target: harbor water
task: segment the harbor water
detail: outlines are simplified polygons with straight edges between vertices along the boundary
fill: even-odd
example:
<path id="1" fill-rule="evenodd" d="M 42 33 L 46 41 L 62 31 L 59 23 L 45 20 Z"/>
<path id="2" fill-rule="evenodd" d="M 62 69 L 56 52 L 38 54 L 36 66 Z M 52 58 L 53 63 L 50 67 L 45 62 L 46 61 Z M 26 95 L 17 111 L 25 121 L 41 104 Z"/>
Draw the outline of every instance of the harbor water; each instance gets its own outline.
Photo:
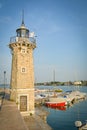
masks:
<path id="1" fill-rule="evenodd" d="M 53 129 L 54 130 L 77 130 L 77 128 L 75 126 L 75 121 L 80 120 L 83 124 L 87 119 L 87 100 L 81 100 L 75 103 L 71 106 L 66 108 L 66 110 L 61 110 L 49 108 L 44 107 L 45 110 L 49 112 L 48 116 L 47 117 L 47 122 Z M 55 88 L 60 88 L 64 91 L 76 90 L 80 90 L 78 91 L 83 92 L 87 93 L 87 86 L 82 87 L 80 86 L 59 86 Z M 38 88 L 47 88 L 51 89 L 53 87 L 51 86 L 42 86 Z"/>

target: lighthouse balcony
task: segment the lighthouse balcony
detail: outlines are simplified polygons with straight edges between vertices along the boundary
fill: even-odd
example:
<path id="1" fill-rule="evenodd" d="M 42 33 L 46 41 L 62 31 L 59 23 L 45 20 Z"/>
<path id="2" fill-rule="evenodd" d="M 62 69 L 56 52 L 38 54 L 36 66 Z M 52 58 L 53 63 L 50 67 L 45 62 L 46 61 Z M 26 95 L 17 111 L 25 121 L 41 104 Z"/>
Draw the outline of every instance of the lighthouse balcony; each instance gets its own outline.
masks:
<path id="1" fill-rule="evenodd" d="M 17 42 L 25 41 L 26 42 L 30 42 L 32 44 L 36 44 L 36 39 L 33 37 L 25 38 L 27 37 L 20 37 L 14 36 L 10 38 L 10 44 Z"/>

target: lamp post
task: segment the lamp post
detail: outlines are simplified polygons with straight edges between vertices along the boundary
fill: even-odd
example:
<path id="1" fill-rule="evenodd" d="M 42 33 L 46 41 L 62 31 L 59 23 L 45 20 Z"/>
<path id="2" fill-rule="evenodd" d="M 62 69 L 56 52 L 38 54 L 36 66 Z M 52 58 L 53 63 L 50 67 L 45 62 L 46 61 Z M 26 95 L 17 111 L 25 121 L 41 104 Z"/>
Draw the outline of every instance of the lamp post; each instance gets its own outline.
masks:
<path id="1" fill-rule="evenodd" d="M 5 91 L 6 79 L 6 71 L 4 71 L 4 98 L 5 96 Z"/>

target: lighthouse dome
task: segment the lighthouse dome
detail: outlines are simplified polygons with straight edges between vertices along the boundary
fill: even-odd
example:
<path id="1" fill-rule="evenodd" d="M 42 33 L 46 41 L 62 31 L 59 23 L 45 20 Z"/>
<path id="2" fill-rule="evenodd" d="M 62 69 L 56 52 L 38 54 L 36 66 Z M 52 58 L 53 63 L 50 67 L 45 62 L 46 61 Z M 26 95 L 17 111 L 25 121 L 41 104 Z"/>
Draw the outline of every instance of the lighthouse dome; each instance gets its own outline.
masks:
<path id="1" fill-rule="evenodd" d="M 23 20 L 22 19 L 22 23 L 20 27 L 20 29 L 19 27 L 16 31 L 17 33 L 17 37 L 29 38 L 29 29 L 26 28 Z"/>

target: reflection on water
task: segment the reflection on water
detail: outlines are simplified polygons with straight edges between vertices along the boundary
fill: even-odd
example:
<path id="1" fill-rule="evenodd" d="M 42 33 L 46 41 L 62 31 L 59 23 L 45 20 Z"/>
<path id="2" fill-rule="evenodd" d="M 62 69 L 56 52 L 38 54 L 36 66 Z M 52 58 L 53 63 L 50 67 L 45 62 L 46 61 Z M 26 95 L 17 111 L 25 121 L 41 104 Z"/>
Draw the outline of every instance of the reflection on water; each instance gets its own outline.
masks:
<path id="1" fill-rule="evenodd" d="M 86 121 L 87 119 L 87 99 L 85 100 L 81 100 L 77 102 L 76 102 L 70 106 L 65 108 L 55 108 L 45 107 L 43 108 L 49 112 L 49 114 L 47 118 L 47 122 L 53 129 L 54 130 L 77 130 L 77 128 L 75 126 L 75 121 L 77 120 L 81 120 L 82 123 Z M 79 90 L 79 91 L 87 93 L 87 86 L 83 87 L 79 86 L 81 87 L 67 86 L 59 86 L 56 88 L 61 88 L 64 92 L 66 91 L 75 90 Z M 46 89 L 44 88 L 48 89 L 46 88 L 50 89 L 54 87 L 50 86 L 46 86 L 48 87 L 44 86 L 46 87 L 39 86 L 38 88 L 41 88 Z M 65 109 L 66 110 L 61 110 L 61 109 Z"/>

